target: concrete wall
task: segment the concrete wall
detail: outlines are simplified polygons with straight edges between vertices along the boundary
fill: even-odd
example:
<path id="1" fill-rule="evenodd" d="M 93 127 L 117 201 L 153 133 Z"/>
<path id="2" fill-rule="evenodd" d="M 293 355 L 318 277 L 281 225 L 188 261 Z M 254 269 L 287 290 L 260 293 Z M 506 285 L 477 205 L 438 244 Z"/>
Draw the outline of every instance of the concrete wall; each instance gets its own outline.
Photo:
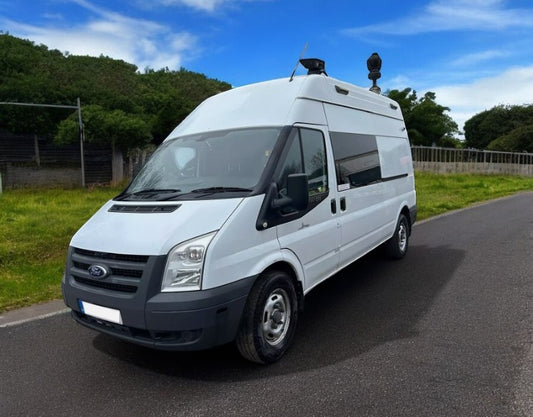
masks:
<path id="1" fill-rule="evenodd" d="M 41 167 L 16 166 L 9 164 L 5 164 L 1 168 L 3 189 L 10 188 L 33 187 L 50 186 L 69 187 L 81 185 L 81 172 L 80 168 L 69 168 Z"/>

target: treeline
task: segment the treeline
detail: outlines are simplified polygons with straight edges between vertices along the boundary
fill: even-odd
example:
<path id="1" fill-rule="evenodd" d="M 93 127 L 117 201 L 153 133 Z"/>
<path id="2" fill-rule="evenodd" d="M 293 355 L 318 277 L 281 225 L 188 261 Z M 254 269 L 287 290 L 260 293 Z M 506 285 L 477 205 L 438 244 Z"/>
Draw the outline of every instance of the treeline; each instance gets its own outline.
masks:
<path id="1" fill-rule="evenodd" d="M 493 150 L 497 151 L 528 152 L 533 152 L 533 105 L 516 106 L 518 105 L 508 106 L 501 105 L 477 114 L 466 122 L 464 127 L 465 139 L 465 145 L 472 148 Z"/>
<path id="2" fill-rule="evenodd" d="M 84 134 L 87 141 L 109 143 L 115 149 L 125 152 L 132 148 L 152 143 L 157 145 L 205 98 L 231 88 L 228 83 L 208 78 L 204 75 L 185 70 L 173 71 L 167 69 L 139 72 L 135 65 L 107 57 L 74 56 L 0 32 L 0 102 L 9 102 L 74 105 L 79 96 L 83 107 Z M 402 109 L 411 143 L 415 145 L 475 148 L 508 151 L 533 152 L 533 105 L 519 106 L 498 106 L 478 114 L 467 121 L 464 128 L 465 141 L 458 141 L 459 127 L 447 113 L 450 109 L 437 103 L 435 93 L 429 92 L 420 97 L 410 87 L 403 90 L 391 90 L 384 93 L 398 102 Z M 0 105 L 0 131 L 25 134 L 32 133 L 59 143 L 66 143 L 78 140 L 77 113 L 71 110 Z"/>
<path id="3" fill-rule="evenodd" d="M 457 140 L 456 136 L 459 132 L 457 125 L 446 112 L 450 109 L 436 103 L 436 94 L 428 91 L 421 99 L 410 87 L 401 91 L 397 90 L 387 91 L 385 94 L 399 103 L 402 109 L 410 140 L 412 145 L 484 149 L 497 151 L 520 152 L 533 152 L 533 105 L 501 105 L 477 114 L 465 122 L 464 129 L 464 141 Z"/>
<path id="4" fill-rule="evenodd" d="M 107 57 L 74 56 L 5 34 L 0 33 L 0 102 L 10 102 L 67 105 L 76 105 L 77 97 L 81 100 L 86 140 L 109 143 L 126 152 L 129 148 L 151 143 L 158 144 L 205 98 L 231 88 L 230 84 L 183 69 L 172 71 L 167 69 L 146 71 L 141 74 L 135 65 Z M 0 131 L 25 134 L 34 133 L 58 142 L 69 142 L 77 139 L 77 115 L 76 110 L 0 105 Z"/>

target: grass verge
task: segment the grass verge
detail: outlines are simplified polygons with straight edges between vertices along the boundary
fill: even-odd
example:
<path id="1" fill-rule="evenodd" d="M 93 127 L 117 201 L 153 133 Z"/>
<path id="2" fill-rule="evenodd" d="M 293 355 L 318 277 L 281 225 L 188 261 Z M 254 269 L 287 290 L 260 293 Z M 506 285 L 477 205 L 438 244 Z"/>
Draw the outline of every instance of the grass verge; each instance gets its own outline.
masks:
<path id="1" fill-rule="evenodd" d="M 71 190 L 51 189 L 26 189 L 5 191 L 0 197 L 0 312 L 54 299 L 61 298 L 60 284 L 63 273 L 67 248 L 72 235 L 101 205 L 119 192 L 116 188 L 103 187 L 94 189 L 75 189 Z M 526 190 L 533 190 L 533 178 L 502 176 L 464 175 L 443 175 L 424 173 L 416 173 L 416 181 L 418 204 L 418 216 L 420 220 L 455 209 L 466 207 L 475 203 L 500 197 Z"/>
<path id="2" fill-rule="evenodd" d="M 452 174 L 443 175 L 439 174 L 417 172 L 415 176 L 417 193 L 418 219 L 422 220 L 445 212 L 470 206 L 477 203 L 502 197 L 528 190 L 533 190 L 533 178 L 527 177 L 486 175 Z"/>
<path id="3" fill-rule="evenodd" d="M 101 205 L 119 192 L 120 190 L 106 187 L 92 189 L 25 189 L 4 191 L 0 196 L 0 312 L 62 297 L 61 296 L 60 284 L 63 273 L 66 253 L 70 239 L 76 231 Z"/>

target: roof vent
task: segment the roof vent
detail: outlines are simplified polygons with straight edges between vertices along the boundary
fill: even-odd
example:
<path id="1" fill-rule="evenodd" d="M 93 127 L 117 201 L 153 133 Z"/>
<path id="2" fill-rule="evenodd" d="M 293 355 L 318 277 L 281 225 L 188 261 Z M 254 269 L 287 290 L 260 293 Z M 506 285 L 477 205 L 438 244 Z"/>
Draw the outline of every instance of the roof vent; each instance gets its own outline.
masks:
<path id="1" fill-rule="evenodd" d="M 325 61 L 324 61 L 320 59 L 312 58 L 308 58 L 310 59 L 300 59 L 300 63 L 308 70 L 308 75 L 317 74 L 323 74 L 327 76 L 327 74 L 325 70 Z"/>

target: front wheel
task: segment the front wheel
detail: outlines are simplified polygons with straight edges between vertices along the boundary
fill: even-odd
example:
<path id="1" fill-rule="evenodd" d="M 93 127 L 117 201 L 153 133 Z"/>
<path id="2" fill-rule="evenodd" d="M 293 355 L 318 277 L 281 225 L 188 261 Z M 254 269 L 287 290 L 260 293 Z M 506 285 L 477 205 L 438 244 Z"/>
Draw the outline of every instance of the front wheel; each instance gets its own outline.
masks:
<path id="1" fill-rule="evenodd" d="M 260 277 L 252 289 L 247 302 L 236 341 L 237 347 L 242 356 L 251 361 L 264 364 L 275 362 L 284 354 L 292 342 L 298 317 L 298 303 L 295 289 L 292 279 L 283 271 L 271 271 Z"/>
<path id="2" fill-rule="evenodd" d="M 385 247 L 385 251 L 388 257 L 394 259 L 402 259 L 406 255 L 408 248 L 409 239 L 410 231 L 410 226 L 408 220 L 404 214 L 400 214 L 395 231 L 392 237 L 386 242 Z"/>

